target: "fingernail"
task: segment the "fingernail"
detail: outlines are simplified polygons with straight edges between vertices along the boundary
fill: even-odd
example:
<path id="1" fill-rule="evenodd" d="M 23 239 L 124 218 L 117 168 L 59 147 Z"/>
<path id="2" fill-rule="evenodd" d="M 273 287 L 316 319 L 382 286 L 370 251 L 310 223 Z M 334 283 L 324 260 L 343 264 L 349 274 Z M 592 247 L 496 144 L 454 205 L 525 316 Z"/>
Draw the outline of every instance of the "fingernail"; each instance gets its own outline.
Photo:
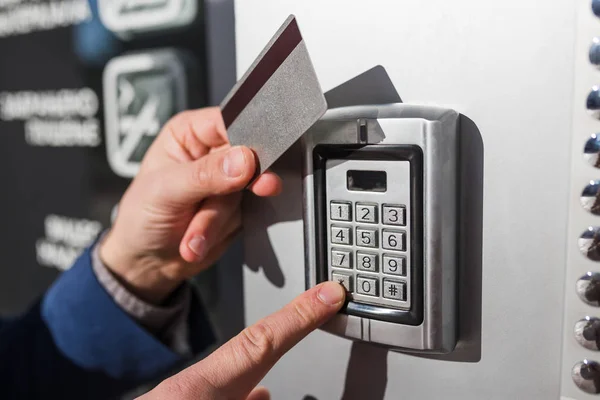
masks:
<path id="1" fill-rule="evenodd" d="M 204 237 L 200 235 L 196 235 L 188 242 L 188 246 L 192 252 L 198 256 L 198 258 L 203 258 L 206 250 L 206 241 Z"/>
<path id="2" fill-rule="evenodd" d="M 244 152 L 241 148 L 237 147 L 230 150 L 228 152 L 225 156 L 223 163 L 223 170 L 226 175 L 231 178 L 235 178 L 241 176 L 244 172 L 246 168 L 246 157 Z"/>
<path id="3" fill-rule="evenodd" d="M 342 285 L 335 282 L 329 282 L 322 285 L 318 293 L 318 296 L 322 302 L 328 305 L 334 305 L 339 303 L 344 300 L 345 296 L 345 291 Z"/>

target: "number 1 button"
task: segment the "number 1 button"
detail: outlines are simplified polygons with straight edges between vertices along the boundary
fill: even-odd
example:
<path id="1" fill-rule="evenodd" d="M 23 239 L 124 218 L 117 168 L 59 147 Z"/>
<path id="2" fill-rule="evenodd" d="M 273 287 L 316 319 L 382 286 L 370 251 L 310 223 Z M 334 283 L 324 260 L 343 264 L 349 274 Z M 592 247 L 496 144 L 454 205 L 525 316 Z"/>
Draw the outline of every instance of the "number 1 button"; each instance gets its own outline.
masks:
<path id="1" fill-rule="evenodd" d="M 403 206 L 383 205 L 382 208 L 383 220 L 383 224 L 387 225 L 406 226 L 405 215 L 405 207 Z"/>
<path id="2" fill-rule="evenodd" d="M 330 214 L 331 220 L 342 221 L 352 221 L 351 210 L 351 204 L 342 202 L 336 202 L 332 201 L 330 204 Z"/>

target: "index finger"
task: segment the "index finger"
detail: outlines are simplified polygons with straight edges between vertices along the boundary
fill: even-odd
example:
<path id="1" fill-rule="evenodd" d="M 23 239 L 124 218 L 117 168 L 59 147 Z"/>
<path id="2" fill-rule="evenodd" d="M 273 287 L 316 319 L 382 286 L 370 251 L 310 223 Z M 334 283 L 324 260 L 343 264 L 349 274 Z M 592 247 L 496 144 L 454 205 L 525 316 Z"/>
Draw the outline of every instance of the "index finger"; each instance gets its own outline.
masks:
<path id="1" fill-rule="evenodd" d="M 195 394 L 202 394 L 216 397 L 244 399 L 281 357 L 301 340 L 336 314 L 343 305 L 345 298 L 345 289 L 336 282 L 325 282 L 303 293 L 282 309 L 247 328 L 208 357 L 171 378 L 177 380 L 169 383 L 178 388 L 185 388 Z M 186 398 L 189 393 L 182 393 Z"/>

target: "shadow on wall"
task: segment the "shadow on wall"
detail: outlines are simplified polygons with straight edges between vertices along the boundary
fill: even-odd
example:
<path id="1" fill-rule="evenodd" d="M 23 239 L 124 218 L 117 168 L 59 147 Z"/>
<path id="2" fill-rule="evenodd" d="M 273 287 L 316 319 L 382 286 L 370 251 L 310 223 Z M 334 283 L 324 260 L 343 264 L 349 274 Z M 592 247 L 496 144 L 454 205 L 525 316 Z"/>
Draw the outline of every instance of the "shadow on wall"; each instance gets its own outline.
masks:
<path id="1" fill-rule="evenodd" d="M 406 354 L 413 357 L 459 362 L 477 362 L 481 359 L 482 289 L 482 234 L 484 149 L 482 137 L 475 123 L 466 116 L 460 115 L 460 156 L 459 249 L 459 268 L 457 280 L 458 297 L 458 341 L 456 349 L 451 354 L 443 355 Z M 298 172 L 302 167 L 302 155 L 300 144 L 296 143 L 274 166 L 274 170 L 282 176 L 284 184 L 284 193 L 277 199 L 268 199 L 246 196 L 244 203 L 244 224 L 252 227 L 253 236 L 245 238 L 244 247 L 261 245 L 261 251 L 248 251 L 244 259 L 240 250 L 222 271 L 219 281 L 226 275 L 227 288 L 220 282 L 213 282 L 238 303 L 235 308 L 228 307 L 231 311 L 230 316 L 241 316 L 235 320 L 236 328 L 231 324 L 229 332 L 234 333 L 244 328 L 243 311 L 243 280 L 241 267 L 244 263 L 255 272 L 262 271 L 270 284 L 280 288 L 285 286 L 286 280 L 268 235 L 268 228 L 278 223 L 302 220 L 302 188 L 298 181 Z M 387 382 L 387 349 L 356 341 L 352 347 L 350 358 L 347 368 L 343 399 L 384 399 Z M 330 108 L 363 104 L 382 104 L 402 102 L 384 69 L 378 66 L 327 93 L 326 97 Z M 310 395 L 306 395 L 305 400 L 316 399 Z M 281 204 L 287 205 L 283 210 Z M 234 291 L 240 295 L 233 296 Z"/>

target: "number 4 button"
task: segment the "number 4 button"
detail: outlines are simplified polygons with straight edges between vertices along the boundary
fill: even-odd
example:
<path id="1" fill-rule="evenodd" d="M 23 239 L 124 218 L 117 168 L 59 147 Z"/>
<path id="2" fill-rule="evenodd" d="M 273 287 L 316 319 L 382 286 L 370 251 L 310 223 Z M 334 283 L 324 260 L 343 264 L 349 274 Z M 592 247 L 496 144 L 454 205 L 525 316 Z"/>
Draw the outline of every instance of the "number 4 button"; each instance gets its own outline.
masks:
<path id="1" fill-rule="evenodd" d="M 383 220 L 383 224 L 387 225 L 406 226 L 405 216 L 406 210 L 404 206 L 388 205 L 383 205 L 382 208 Z"/>

